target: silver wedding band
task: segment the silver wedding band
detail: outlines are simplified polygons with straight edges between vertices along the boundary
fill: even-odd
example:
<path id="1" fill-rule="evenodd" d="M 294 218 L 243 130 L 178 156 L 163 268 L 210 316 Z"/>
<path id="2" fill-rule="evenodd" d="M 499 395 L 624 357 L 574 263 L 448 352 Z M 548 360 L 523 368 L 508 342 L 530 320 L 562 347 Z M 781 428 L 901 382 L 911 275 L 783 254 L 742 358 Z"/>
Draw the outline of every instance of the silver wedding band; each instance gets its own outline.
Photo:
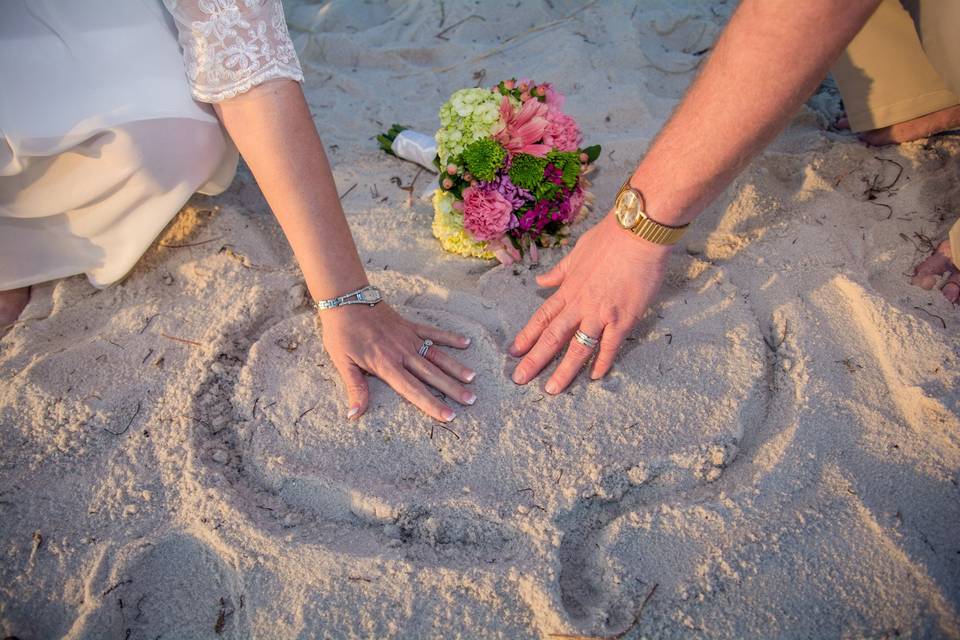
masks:
<path id="1" fill-rule="evenodd" d="M 430 348 L 434 344 L 432 340 L 428 339 L 425 339 L 422 344 L 418 350 L 418 355 L 426 359 L 428 352 Z"/>
<path id="2" fill-rule="evenodd" d="M 591 350 L 595 350 L 599 342 L 599 338 L 595 338 L 588 335 L 581 330 L 578 329 L 573 338 L 578 342 Z"/>

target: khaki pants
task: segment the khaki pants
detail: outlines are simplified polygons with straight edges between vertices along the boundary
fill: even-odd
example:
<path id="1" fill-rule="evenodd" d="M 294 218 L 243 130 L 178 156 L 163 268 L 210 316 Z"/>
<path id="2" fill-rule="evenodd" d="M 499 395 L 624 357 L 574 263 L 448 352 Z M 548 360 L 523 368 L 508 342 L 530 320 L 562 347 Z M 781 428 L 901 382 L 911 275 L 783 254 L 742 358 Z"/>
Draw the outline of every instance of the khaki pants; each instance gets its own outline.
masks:
<path id="1" fill-rule="evenodd" d="M 832 70 L 843 97 L 851 129 L 856 132 L 883 127 L 915 118 L 960 103 L 960 0 L 883 0 L 874 14 L 845 50 Z"/>
<path id="2" fill-rule="evenodd" d="M 887 126 L 960 104 L 960 0 L 882 0 L 877 10 L 839 58 L 832 71 L 844 100 L 846 112 L 852 130 L 858 132 Z M 954 264 L 960 266 L 960 219 L 951 228 L 949 235 Z"/>

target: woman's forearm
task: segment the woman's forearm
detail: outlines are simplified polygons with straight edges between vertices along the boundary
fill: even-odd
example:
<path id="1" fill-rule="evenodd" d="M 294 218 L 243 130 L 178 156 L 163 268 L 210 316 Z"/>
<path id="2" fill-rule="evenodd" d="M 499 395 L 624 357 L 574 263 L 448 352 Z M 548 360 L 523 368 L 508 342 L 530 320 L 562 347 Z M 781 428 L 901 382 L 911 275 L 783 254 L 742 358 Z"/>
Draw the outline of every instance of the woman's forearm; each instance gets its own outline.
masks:
<path id="1" fill-rule="evenodd" d="M 324 150 L 299 84 L 285 79 L 266 82 L 235 98 L 215 105 L 217 113 L 250 169 L 282 228 L 297 258 L 309 289 L 315 299 L 331 298 L 365 286 L 368 282 L 340 204 L 338 194 Z"/>
<path id="2" fill-rule="evenodd" d="M 874 11 L 880 0 L 744 0 L 723 32 L 703 70 L 634 173 L 630 183 L 643 192 L 650 217 L 669 226 L 690 222 L 720 193 L 758 152 L 786 125 L 827 72 L 833 62 Z"/>

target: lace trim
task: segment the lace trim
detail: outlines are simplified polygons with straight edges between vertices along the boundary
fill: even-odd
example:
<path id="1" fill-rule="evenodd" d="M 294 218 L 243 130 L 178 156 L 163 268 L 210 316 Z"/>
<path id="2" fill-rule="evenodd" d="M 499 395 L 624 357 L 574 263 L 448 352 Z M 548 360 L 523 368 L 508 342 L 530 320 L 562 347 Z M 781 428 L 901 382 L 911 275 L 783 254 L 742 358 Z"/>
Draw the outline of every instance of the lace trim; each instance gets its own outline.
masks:
<path id="1" fill-rule="evenodd" d="M 289 34 L 280 0 L 162 0 L 176 21 L 186 72 L 194 98 L 204 102 L 217 102 L 232 98 L 263 82 L 278 78 L 289 78 L 302 83 L 303 74 Z"/>
<path id="2" fill-rule="evenodd" d="M 268 81 L 280 78 L 286 78 L 302 83 L 304 78 L 299 66 L 286 65 L 278 61 L 273 61 L 270 66 L 262 69 L 255 74 L 241 79 L 229 86 L 203 86 L 196 83 L 192 84 L 191 93 L 197 101 L 208 103 L 215 103 L 228 100 L 248 91 L 258 85 Z"/>

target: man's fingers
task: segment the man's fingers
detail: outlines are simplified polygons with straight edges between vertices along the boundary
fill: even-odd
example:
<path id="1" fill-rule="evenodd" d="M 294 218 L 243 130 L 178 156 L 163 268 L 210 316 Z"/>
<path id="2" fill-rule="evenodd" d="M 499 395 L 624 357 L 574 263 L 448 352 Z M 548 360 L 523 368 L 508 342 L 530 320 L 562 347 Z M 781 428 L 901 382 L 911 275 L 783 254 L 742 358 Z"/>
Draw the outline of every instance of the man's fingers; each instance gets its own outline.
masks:
<path id="1" fill-rule="evenodd" d="M 347 419 L 359 418 L 366 411 L 369 401 L 369 393 L 366 379 L 361 369 L 355 364 L 351 362 L 334 362 L 336 368 L 346 388 L 349 407 L 347 413 Z"/>
<path id="2" fill-rule="evenodd" d="M 538 375 L 551 359 L 565 347 L 581 321 L 572 314 L 560 314 L 542 330 L 536 343 L 514 370 L 512 378 L 516 384 L 525 384 Z"/>
<path id="3" fill-rule="evenodd" d="M 555 266 L 545 273 L 537 276 L 536 280 L 539 286 L 544 287 L 556 287 L 562 284 L 566 274 L 571 254 L 568 254 L 555 265 Z"/>
<path id="4" fill-rule="evenodd" d="M 616 359 L 620 349 L 629 332 L 629 327 L 618 326 L 614 324 L 610 324 L 605 327 L 597 355 L 592 368 L 591 378 L 595 380 L 604 377 L 612 367 Z"/>
<path id="5" fill-rule="evenodd" d="M 452 409 L 430 393 L 426 387 L 409 372 L 401 366 L 394 366 L 376 373 L 398 393 L 420 409 L 421 411 L 439 421 L 446 422 L 453 420 L 456 414 Z"/>
<path id="6" fill-rule="evenodd" d="M 416 355 L 408 357 L 404 363 L 408 370 L 424 382 L 464 405 L 472 405 L 476 400 L 475 394 L 465 388 L 458 382 L 449 376 L 426 358 Z M 431 347 L 430 352 L 436 349 Z"/>
<path id="7" fill-rule="evenodd" d="M 510 355 L 516 357 L 527 353 L 539 339 L 541 335 L 563 308 L 562 300 L 555 294 L 546 300 L 534 313 L 528 322 L 517 335 L 509 349 Z"/>
<path id="8" fill-rule="evenodd" d="M 414 331 L 422 338 L 431 340 L 436 344 L 461 349 L 465 349 L 472 343 L 469 338 L 454 332 L 441 329 L 425 324 L 414 324 Z"/>
<path id="9" fill-rule="evenodd" d="M 580 342 L 576 334 L 570 341 L 565 356 L 545 386 L 545 392 L 552 394 L 561 393 L 571 383 L 593 354 L 595 349 Z M 599 340 L 604 332 L 603 325 L 585 319 L 580 325 L 580 330 L 589 337 Z"/>

